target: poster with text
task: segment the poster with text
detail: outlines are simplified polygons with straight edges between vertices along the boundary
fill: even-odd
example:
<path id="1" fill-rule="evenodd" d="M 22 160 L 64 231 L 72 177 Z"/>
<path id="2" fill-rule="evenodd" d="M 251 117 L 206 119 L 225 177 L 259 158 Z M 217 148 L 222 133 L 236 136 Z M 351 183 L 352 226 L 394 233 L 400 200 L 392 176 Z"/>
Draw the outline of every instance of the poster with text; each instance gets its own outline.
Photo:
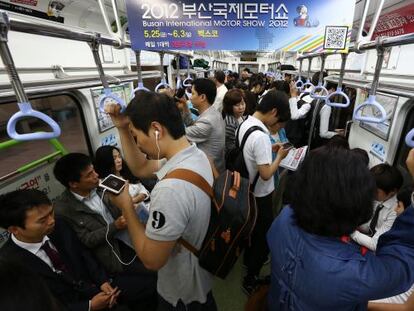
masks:
<path id="1" fill-rule="evenodd" d="M 355 6 L 355 1 L 347 0 L 296 0 L 274 1 L 267 0 L 245 1 L 196 1 L 192 0 L 170 1 L 148 0 L 126 0 L 129 30 L 132 44 L 134 50 L 144 49 L 163 50 L 173 49 L 177 50 L 250 50 L 271 51 L 278 50 L 308 52 L 317 52 L 325 50 L 347 50 L 349 45 Z"/>

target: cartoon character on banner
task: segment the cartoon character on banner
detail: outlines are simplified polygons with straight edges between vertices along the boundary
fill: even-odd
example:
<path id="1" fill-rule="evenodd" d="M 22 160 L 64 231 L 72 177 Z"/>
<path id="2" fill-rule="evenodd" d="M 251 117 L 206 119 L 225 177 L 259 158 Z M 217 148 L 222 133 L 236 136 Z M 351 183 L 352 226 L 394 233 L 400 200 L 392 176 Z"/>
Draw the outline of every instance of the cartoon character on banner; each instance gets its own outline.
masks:
<path id="1" fill-rule="evenodd" d="M 295 17 L 294 20 L 294 25 L 297 27 L 317 27 L 319 24 L 319 20 L 315 19 L 313 20 L 309 17 L 308 10 L 307 6 L 303 5 L 299 5 L 296 9 L 296 10 L 299 15 L 300 16 Z"/>
<path id="2" fill-rule="evenodd" d="M 52 0 L 54 1 L 49 1 L 47 12 L 47 15 L 52 17 L 52 16 L 57 18 L 61 16 L 62 12 L 66 5 L 67 5 L 74 1 L 68 0 L 64 0 L 58 1 Z"/>

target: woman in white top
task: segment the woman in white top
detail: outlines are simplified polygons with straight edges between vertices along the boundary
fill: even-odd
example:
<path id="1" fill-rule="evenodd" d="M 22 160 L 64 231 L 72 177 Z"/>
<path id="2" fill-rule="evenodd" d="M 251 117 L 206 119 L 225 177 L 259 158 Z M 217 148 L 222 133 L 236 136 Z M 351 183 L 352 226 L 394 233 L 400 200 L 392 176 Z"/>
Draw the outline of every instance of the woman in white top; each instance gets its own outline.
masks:
<path id="1" fill-rule="evenodd" d="M 403 179 L 402 175 L 398 169 L 385 163 L 374 166 L 370 170 L 376 180 L 377 190 L 377 198 L 374 202 L 374 208 L 373 215 L 370 221 L 360 226 L 358 230 L 351 234 L 352 239 L 359 244 L 375 252 L 377 246 L 378 240 L 381 235 L 387 231 L 390 230 L 397 216 L 395 208 L 398 205 L 397 194 L 403 183 Z"/>
<path id="2" fill-rule="evenodd" d="M 94 167 L 99 176 L 100 180 L 104 178 L 110 174 L 113 174 L 129 181 L 130 183 L 129 188 L 129 192 L 134 204 L 138 204 L 149 198 L 149 192 L 130 171 L 127 165 L 123 161 L 121 154 L 118 148 L 114 146 L 102 146 L 97 149 L 95 156 Z"/>

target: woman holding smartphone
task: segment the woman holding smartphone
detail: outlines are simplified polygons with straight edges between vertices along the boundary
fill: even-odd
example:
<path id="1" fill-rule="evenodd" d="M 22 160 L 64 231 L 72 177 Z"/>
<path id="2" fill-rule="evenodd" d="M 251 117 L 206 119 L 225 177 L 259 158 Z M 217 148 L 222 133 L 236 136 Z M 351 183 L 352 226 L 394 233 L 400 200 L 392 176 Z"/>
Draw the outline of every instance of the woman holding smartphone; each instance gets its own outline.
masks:
<path id="1" fill-rule="evenodd" d="M 149 192 L 130 171 L 128 167 L 124 162 L 121 156 L 121 154 L 118 148 L 114 146 L 100 146 L 96 151 L 94 164 L 96 172 L 98 173 L 100 179 L 104 179 L 106 177 L 110 174 L 113 174 L 124 179 L 129 180 L 129 192 L 132 198 L 134 204 L 138 204 L 148 199 L 149 199 Z"/>

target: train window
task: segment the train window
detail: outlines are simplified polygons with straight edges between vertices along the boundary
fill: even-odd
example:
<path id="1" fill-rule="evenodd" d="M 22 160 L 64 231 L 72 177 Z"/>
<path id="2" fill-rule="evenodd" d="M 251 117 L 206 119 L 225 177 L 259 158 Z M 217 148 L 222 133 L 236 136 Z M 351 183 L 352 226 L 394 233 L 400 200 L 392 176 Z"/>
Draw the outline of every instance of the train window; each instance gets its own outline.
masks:
<path id="1" fill-rule="evenodd" d="M 405 162 L 409 152 L 410 148 L 405 143 L 405 134 L 409 132 L 414 126 L 414 108 L 410 108 L 407 115 L 398 147 L 397 152 L 395 159 L 394 165 L 399 168 L 402 172 L 404 176 L 404 183 L 411 185 L 412 183 L 412 179 L 408 172 Z M 408 105 L 412 107 L 414 104 L 414 99 L 412 99 L 403 105 Z"/>
<path id="2" fill-rule="evenodd" d="M 88 154 L 88 147 L 86 137 L 83 128 L 80 106 L 73 97 L 66 95 L 60 95 L 30 100 L 33 108 L 42 112 L 53 118 L 59 125 L 62 131 L 61 135 L 58 139 L 63 146 L 70 152 L 80 152 Z M 50 143 L 46 140 L 24 142 L 0 151 L 0 177 L 13 172 L 24 165 L 41 158 L 55 151 Z M 0 105 L 0 142 L 4 142 L 10 140 L 6 130 L 7 122 L 12 115 L 19 110 L 17 106 L 15 102 Z M 17 132 L 22 133 L 41 131 L 51 131 L 44 122 L 29 118 L 21 121 L 17 124 Z"/>

